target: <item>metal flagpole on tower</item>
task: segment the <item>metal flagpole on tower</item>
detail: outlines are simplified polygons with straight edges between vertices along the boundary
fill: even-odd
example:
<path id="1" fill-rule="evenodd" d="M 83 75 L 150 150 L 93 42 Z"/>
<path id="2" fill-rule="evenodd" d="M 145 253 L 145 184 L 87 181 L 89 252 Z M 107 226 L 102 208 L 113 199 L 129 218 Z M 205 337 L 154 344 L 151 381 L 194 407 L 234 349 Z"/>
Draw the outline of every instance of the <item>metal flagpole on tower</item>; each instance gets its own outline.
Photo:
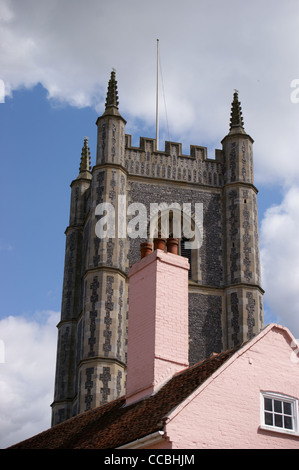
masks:
<path id="1" fill-rule="evenodd" d="M 159 39 L 157 39 L 157 68 L 156 87 L 156 150 L 160 149 L 159 148 Z"/>

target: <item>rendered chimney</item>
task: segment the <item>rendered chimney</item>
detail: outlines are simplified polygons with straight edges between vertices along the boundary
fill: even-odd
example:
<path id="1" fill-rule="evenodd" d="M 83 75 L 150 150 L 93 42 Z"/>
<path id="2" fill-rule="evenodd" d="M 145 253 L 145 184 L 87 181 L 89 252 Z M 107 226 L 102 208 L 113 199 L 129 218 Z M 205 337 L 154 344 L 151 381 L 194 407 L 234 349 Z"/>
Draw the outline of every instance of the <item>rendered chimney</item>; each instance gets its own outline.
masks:
<path id="1" fill-rule="evenodd" d="M 129 274 L 129 309 L 128 342 L 127 373 L 127 386 L 126 403 L 129 404 L 153 393 L 167 380 L 173 375 L 189 365 L 188 360 L 188 277 L 189 263 L 187 259 L 172 253 L 157 249 L 143 258 L 131 267 Z"/>

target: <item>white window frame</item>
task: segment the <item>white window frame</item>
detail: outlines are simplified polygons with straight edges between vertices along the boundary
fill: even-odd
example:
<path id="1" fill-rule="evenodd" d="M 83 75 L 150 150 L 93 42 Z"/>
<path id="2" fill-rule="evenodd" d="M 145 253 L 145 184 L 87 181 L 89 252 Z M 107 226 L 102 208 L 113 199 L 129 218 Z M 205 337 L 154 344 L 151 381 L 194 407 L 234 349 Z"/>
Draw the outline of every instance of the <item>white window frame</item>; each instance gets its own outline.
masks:
<path id="1" fill-rule="evenodd" d="M 260 429 L 286 434 L 299 435 L 298 428 L 298 401 L 296 398 L 282 394 L 271 392 L 266 391 L 262 391 L 260 394 Z M 265 423 L 265 412 L 264 401 L 265 398 L 269 398 L 269 399 L 287 402 L 291 404 L 292 415 L 293 425 L 293 429 L 289 429 L 282 427 L 275 426 L 275 424 L 271 425 Z M 273 414 L 279 414 L 281 413 L 276 413 L 273 410 Z"/>

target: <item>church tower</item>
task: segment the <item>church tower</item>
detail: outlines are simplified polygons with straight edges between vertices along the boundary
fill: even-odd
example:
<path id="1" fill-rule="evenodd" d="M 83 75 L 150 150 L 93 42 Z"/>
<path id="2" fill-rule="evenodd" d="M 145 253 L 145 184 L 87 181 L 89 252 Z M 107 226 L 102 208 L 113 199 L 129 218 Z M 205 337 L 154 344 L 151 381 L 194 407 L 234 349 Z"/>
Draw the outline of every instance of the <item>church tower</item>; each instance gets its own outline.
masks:
<path id="1" fill-rule="evenodd" d="M 228 347 L 238 344 L 257 334 L 263 326 L 263 308 L 261 282 L 257 201 L 257 190 L 254 185 L 253 158 L 252 145 L 254 140 L 245 132 L 241 107 L 237 93 L 235 91 L 232 106 L 230 128 L 229 134 L 222 141 L 224 157 L 224 193 L 226 225 L 225 243 L 226 247 L 226 291 Z"/>
<path id="2" fill-rule="evenodd" d="M 88 140 L 84 140 L 79 175 L 71 184 L 71 200 L 69 226 L 66 230 L 66 245 L 61 317 L 58 327 L 58 340 L 55 391 L 52 407 L 52 425 L 56 424 L 75 415 L 105 403 L 125 394 L 128 315 L 128 270 L 139 258 L 141 242 L 154 242 L 149 228 L 153 222 L 159 226 L 162 214 L 169 216 L 169 227 L 173 226 L 174 214 L 182 208 L 181 216 L 191 220 L 190 231 L 182 231 L 179 241 L 178 254 L 188 258 L 190 264 L 189 279 L 189 365 L 253 337 L 263 326 L 263 304 L 260 271 L 257 202 L 257 190 L 254 185 L 253 168 L 252 138 L 245 132 L 240 102 L 236 91 L 233 98 L 229 133 L 222 139 L 222 149 L 215 151 L 215 158 L 208 158 L 206 147 L 191 145 L 189 155 L 182 155 L 182 143 L 165 142 L 165 150 L 158 150 L 155 139 L 141 137 L 139 147 L 131 146 L 131 136 L 125 134 L 126 122 L 119 112 L 117 83 L 114 70 L 109 81 L 104 113 L 97 120 L 97 152 L 95 164 L 91 170 Z M 146 218 L 147 232 L 137 237 L 130 236 L 126 229 L 134 213 L 136 203 L 143 205 Z M 192 244 L 194 232 L 200 235 L 200 245 Z M 183 208 L 189 206 L 187 216 Z"/>

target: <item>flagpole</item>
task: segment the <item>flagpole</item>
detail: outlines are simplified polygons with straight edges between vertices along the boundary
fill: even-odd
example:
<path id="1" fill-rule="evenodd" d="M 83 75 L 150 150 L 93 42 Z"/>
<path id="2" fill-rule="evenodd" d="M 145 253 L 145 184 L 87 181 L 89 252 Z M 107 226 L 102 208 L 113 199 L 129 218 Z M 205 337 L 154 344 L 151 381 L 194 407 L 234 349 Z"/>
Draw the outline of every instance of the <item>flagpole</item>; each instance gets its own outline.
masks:
<path id="1" fill-rule="evenodd" d="M 157 39 L 157 67 L 156 86 L 156 150 L 159 150 L 159 39 Z"/>

